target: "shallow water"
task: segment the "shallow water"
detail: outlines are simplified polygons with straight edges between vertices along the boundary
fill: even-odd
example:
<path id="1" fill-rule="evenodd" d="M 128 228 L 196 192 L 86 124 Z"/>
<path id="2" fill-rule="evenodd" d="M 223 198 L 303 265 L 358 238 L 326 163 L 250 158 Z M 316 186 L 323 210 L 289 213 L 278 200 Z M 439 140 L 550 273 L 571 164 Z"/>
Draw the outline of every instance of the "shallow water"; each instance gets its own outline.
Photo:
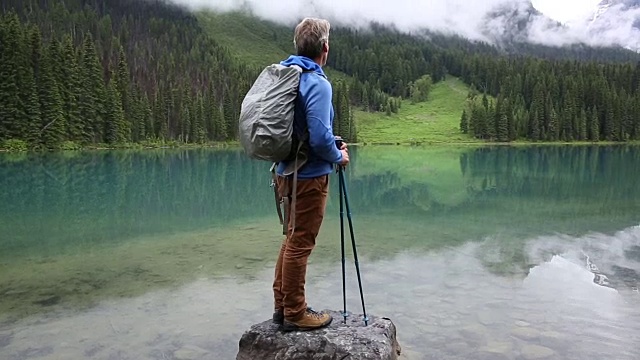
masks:
<path id="1" fill-rule="evenodd" d="M 404 359 L 640 359 L 640 225 L 640 147 L 423 148 L 367 147 L 353 150 L 353 163 L 347 175 L 367 313 L 390 317 L 396 324 Z M 241 333 L 252 324 L 270 318 L 272 265 L 281 239 L 265 165 L 247 160 L 237 151 L 192 150 L 92 153 L 78 155 L 0 156 L 0 359 L 234 359 Z M 336 176 L 333 179 L 326 219 L 309 265 L 307 292 L 309 304 L 316 308 L 342 309 Z M 361 312 L 352 254 L 348 251 L 348 311 Z"/>

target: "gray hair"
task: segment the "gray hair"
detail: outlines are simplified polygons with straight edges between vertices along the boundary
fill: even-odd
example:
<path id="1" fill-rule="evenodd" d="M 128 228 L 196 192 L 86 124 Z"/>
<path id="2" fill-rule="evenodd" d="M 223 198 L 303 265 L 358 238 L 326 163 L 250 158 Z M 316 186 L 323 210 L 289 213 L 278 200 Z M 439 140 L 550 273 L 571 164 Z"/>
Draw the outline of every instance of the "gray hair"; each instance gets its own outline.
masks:
<path id="1" fill-rule="evenodd" d="M 294 44 L 298 55 L 305 56 L 309 58 L 314 59 L 321 55 L 323 44 L 327 43 L 329 39 L 330 25 L 329 21 L 324 19 L 310 18 L 305 18 L 295 27 Z"/>

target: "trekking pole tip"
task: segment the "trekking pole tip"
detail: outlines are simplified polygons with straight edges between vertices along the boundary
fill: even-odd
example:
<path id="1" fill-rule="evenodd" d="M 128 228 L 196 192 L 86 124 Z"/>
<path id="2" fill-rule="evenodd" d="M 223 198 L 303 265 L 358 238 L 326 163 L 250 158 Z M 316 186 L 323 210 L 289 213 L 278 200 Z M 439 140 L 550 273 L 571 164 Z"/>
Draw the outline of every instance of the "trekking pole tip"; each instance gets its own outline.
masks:
<path id="1" fill-rule="evenodd" d="M 342 312 L 341 313 L 342 317 L 343 315 L 343 320 L 346 325 L 347 318 L 348 316 L 348 313 L 345 311 L 344 311 Z"/>

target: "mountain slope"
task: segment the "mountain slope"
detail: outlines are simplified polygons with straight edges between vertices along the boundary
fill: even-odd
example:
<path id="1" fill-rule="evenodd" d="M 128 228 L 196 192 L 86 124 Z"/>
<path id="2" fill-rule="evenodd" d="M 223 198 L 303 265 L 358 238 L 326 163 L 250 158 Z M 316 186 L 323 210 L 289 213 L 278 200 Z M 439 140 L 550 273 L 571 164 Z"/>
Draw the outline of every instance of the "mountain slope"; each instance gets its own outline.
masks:
<path id="1" fill-rule="evenodd" d="M 561 24 L 546 16 L 535 8 L 531 2 L 527 1 L 516 1 L 506 2 L 498 6 L 486 15 L 482 29 L 483 33 L 499 45 L 518 43 L 527 43 L 535 40 L 536 34 L 532 32 L 534 27 L 542 27 L 547 31 L 553 31 L 562 27 Z"/>
<path id="2" fill-rule="evenodd" d="M 447 77 L 447 79 L 434 85 L 426 102 L 416 103 L 409 101 L 403 101 L 402 106 L 398 114 L 394 114 L 389 117 L 357 110 L 354 114 L 358 122 L 358 141 L 366 144 L 395 143 L 407 144 L 414 143 L 419 143 L 480 142 L 469 135 L 460 132 L 460 112 L 465 106 L 467 95 L 470 91 L 469 87 L 458 79 Z"/>
<path id="3" fill-rule="evenodd" d="M 640 52 L 640 0 L 603 0 L 597 7 L 592 18 L 589 20 L 588 31 L 595 37 L 603 39 L 605 41 L 616 42 L 633 51 Z"/>
<path id="4" fill-rule="evenodd" d="M 201 26 L 208 34 L 212 38 L 227 49 L 230 55 L 238 61 L 253 67 L 260 69 L 270 64 L 279 62 L 285 59 L 294 52 L 293 37 L 292 29 L 283 25 L 254 17 L 242 12 L 236 12 L 218 13 L 210 11 L 200 11 L 195 14 Z M 351 77 L 342 72 L 335 70 L 329 66 L 325 70 L 326 74 L 333 80 L 339 80 L 352 81 Z"/>
<path id="5" fill-rule="evenodd" d="M 228 49 L 231 54 L 245 63 L 259 67 L 282 60 L 287 56 L 293 47 L 291 30 L 285 27 L 263 20 L 250 17 L 238 12 L 234 12 L 222 14 L 209 11 L 201 11 L 196 14 L 200 24 L 209 35 Z"/>

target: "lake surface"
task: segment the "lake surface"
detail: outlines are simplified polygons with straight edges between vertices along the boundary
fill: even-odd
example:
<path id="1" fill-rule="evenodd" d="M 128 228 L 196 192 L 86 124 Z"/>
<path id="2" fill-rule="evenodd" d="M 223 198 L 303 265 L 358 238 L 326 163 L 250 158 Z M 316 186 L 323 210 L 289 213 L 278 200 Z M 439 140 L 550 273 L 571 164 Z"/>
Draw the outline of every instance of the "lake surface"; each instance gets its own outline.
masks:
<path id="1" fill-rule="evenodd" d="M 445 147 L 352 147 L 352 165 L 345 171 L 368 314 L 390 317 L 397 326 L 404 359 L 640 359 L 640 146 Z M 272 310 L 271 284 L 275 259 L 282 240 L 266 163 L 248 160 L 239 150 L 164 150 L 59 153 L 39 155 L 0 154 L 0 359 L 234 359 L 241 334 L 253 324 L 270 318 Z M 310 262 L 307 278 L 307 299 L 314 308 L 341 310 L 342 304 L 337 176 L 333 175 L 325 222 Z M 351 251 L 347 251 L 348 311 L 362 312 Z"/>

